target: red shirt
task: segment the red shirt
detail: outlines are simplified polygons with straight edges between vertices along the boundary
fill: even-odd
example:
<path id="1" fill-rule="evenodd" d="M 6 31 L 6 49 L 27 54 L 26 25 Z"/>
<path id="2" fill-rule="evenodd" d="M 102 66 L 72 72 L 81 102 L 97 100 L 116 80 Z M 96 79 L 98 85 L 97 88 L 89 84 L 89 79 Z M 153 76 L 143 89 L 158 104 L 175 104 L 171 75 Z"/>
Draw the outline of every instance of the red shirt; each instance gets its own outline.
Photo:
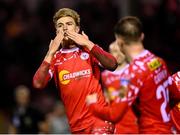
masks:
<path id="1" fill-rule="evenodd" d="M 99 97 L 98 96 L 99 100 L 98 104 L 101 105 L 105 105 L 105 101 L 99 81 L 100 74 L 98 66 L 98 62 L 95 58 L 90 56 L 89 52 L 82 50 L 78 48 L 74 48 L 72 49 L 65 50 L 61 50 L 56 54 L 49 71 L 50 75 L 54 75 L 54 78 L 56 82 L 56 84 L 59 89 L 62 101 L 63 101 L 71 129 L 73 131 L 79 130 L 88 127 L 93 124 L 94 118 L 90 112 L 89 111 L 85 101 L 87 95 L 93 93 L 98 93 Z"/>
<path id="2" fill-rule="evenodd" d="M 121 84 L 121 89 L 125 89 L 128 90 L 124 98 L 120 98 L 120 97 L 115 100 L 116 104 L 113 104 L 109 107 L 100 107 L 95 104 L 91 104 L 91 110 L 98 116 L 104 119 L 115 120 L 119 118 L 127 108 L 127 104 L 130 105 L 134 102 L 138 100 L 137 105 L 140 112 L 139 123 L 139 133 L 171 133 L 170 111 L 169 98 L 169 93 L 174 93 L 173 96 L 179 96 L 179 93 L 177 93 L 177 88 L 173 82 L 171 77 L 168 72 L 167 67 L 164 61 L 147 50 L 145 50 L 140 54 L 131 62 L 129 66 L 122 74 L 120 78 Z"/>
<path id="3" fill-rule="evenodd" d="M 127 65 L 126 67 L 120 70 L 117 70 L 113 72 L 107 70 L 103 71 L 101 75 L 102 83 L 104 88 L 107 92 L 111 102 L 112 103 L 116 97 L 117 97 L 119 93 L 118 93 L 120 82 L 120 76 L 124 70 L 124 69 L 128 67 Z M 120 134 L 135 133 L 133 134 L 138 133 L 138 130 L 137 119 L 135 115 L 132 110 L 132 108 L 129 108 L 129 110 L 127 112 L 120 121 L 115 124 L 115 134 Z"/>
<path id="4" fill-rule="evenodd" d="M 179 132 L 180 134 L 180 102 L 179 100 L 178 104 L 174 105 L 176 106 L 171 110 L 171 115 L 173 123 L 175 126 L 178 134 Z M 174 81 L 175 81 L 176 84 L 180 92 L 180 72 L 178 72 L 176 73 L 172 76 Z"/>

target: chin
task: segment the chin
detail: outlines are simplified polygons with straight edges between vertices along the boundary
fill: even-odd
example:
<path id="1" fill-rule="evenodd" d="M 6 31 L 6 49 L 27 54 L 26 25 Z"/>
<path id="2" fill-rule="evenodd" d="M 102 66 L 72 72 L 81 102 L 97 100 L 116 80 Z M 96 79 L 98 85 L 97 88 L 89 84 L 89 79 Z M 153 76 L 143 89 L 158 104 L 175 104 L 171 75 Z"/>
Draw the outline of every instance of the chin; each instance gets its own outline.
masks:
<path id="1" fill-rule="evenodd" d="M 75 42 L 70 39 L 65 37 L 63 40 L 63 41 L 62 45 L 67 48 L 70 47 L 70 46 L 75 44 Z"/>
<path id="2" fill-rule="evenodd" d="M 70 39 L 68 37 L 64 37 L 63 42 L 63 44 L 69 44 Z"/>

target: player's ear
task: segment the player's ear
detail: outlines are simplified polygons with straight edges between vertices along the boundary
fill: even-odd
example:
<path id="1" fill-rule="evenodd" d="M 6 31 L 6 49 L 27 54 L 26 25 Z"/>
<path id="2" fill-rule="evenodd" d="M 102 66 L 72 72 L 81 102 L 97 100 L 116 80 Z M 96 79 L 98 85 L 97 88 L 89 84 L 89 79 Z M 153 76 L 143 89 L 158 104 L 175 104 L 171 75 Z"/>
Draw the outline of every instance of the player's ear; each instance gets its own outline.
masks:
<path id="1" fill-rule="evenodd" d="M 140 40 L 143 41 L 144 39 L 144 33 L 141 33 L 141 35 Z"/>
<path id="2" fill-rule="evenodd" d="M 77 25 L 75 30 L 78 34 L 80 30 L 80 29 L 79 25 L 78 27 Z"/>

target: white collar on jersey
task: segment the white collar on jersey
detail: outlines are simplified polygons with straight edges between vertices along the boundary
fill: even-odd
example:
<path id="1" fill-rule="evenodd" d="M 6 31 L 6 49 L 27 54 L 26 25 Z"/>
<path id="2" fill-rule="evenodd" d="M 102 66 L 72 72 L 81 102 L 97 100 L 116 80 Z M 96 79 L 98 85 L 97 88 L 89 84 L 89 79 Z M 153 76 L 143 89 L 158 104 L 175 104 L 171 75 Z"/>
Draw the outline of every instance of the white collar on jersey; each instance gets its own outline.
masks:
<path id="1" fill-rule="evenodd" d="M 132 59 L 137 59 L 141 57 L 143 57 L 149 53 L 149 51 L 145 49 L 146 50 L 144 50 L 139 54 Z"/>
<path id="2" fill-rule="evenodd" d="M 67 53 L 76 52 L 74 51 L 78 52 L 79 50 L 79 48 L 78 47 L 74 47 L 74 48 L 67 49 L 61 48 L 60 51 L 62 53 Z"/>

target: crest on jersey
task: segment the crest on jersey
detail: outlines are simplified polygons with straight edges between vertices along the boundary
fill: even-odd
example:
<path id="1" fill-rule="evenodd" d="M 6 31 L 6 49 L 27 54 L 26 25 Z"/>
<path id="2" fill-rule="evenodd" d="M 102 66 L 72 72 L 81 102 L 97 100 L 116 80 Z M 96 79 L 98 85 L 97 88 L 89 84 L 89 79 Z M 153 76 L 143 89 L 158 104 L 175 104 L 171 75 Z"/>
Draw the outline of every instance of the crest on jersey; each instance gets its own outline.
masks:
<path id="1" fill-rule="evenodd" d="M 152 59 L 149 63 L 148 61 L 148 66 L 151 71 L 155 70 L 156 69 L 161 66 L 161 62 L 156 58 Z"/>
<path id="2" fill-rule="evenodd" d="M 180 101 L 177 105 L 178 110 L 180 111 Z"/>
<path id="3" fill-rule="evenodd" d="M 89 58 L 89 54 L 85 52 L 83 52 L 82 54 L 81 52 L 80 58 L 83 60 L 87 60 Z"/>

